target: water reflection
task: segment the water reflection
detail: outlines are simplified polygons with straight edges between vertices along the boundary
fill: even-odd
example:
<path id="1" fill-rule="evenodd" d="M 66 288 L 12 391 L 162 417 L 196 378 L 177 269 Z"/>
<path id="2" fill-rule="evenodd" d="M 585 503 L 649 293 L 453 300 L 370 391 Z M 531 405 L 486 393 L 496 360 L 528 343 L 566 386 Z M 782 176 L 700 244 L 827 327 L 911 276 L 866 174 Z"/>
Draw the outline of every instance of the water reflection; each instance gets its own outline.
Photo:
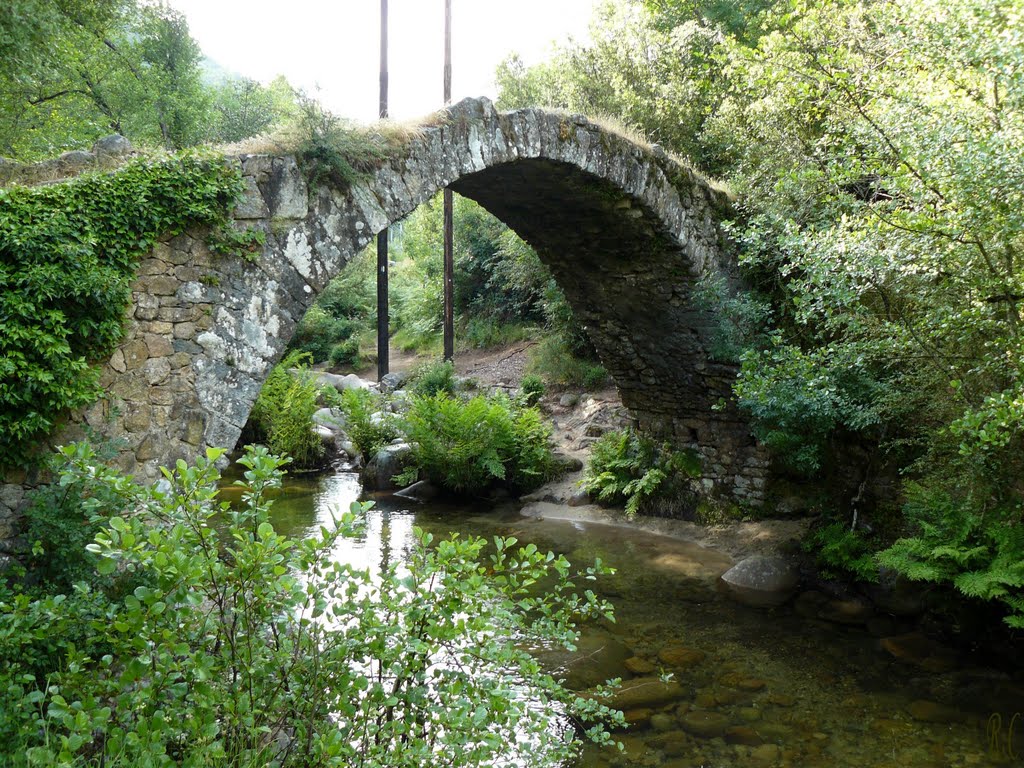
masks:
<path id="1" fill-rule="evenodd" d="M 476 536 L 513 535 L 581 564 L 599 557 L 619 572 L 598 582 L 598 591 L 616 604 L 617 624 L 586 629 L 577 657 L 555 654 L 547 661 L 582 688 L 612 675 L 635 680 L 665 670 L 674 671 L 681 695 L 669 703 L 638 704 L 630 710 L 635 725 L 620 737 L 627 748 L 623 754 L 589 749 L 580 768 L 630 768 L 634 766 L 794 768 L 814 767 L 937 768 L 1012 764 L 1021 728 L 1013 713 L 1024 710 L 1024 692 L 1008 674 L 966 665 L 937 674 L 892 657 L 864 627 L 845 626 L 802 617 L 789 608 L 766 611 L 745 608 L 723 600 L 714 587 L 717 577 L 732 562 L 724 555 L 683 542 L 638 532 L 591 524 L 521 518 L 516 509 L 426 506 L 388 496 L 377 500 L 359 537 L 339 541 L 334 556 L 376 574 L 390 562 L 403 563 L 412 545 L 414 525 L 441 536 L 453 531 Z M 360 496 L 358 477 L 339 473 L 316 481 L 291 480 L 274 507 L 274 523 L 281 532 L 298 538 L 316 531 Z M 987 735 L 988 718 L 1000 712 L 999 728 Z"/>

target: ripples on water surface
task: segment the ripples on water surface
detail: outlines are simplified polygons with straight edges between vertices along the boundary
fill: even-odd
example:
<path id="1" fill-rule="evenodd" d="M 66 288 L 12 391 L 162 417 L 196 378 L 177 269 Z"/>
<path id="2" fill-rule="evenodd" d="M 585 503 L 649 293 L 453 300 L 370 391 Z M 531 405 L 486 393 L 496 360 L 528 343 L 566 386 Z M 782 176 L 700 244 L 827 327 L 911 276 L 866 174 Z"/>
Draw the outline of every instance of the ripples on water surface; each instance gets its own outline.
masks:
<path id="1" fill-rule="evenodd" d="M 342 541 L 336 555 L 361 568 L 377 569 L 382 561 L 405 557 L 415 525 L 442 536 L 451 531 L 488 537 L 499 532 L 564 554 L 575 563 L 600 558 L 619 572 L 600 581 L 598 591 L 616 605 L 617 624 L 585 630 L 581 645 L 584 659 L 553 658 L 551 663 L 565 663 L 569 682 L 588 686 L 594 678 L 631 677 L 629 667 L 646 676 L 645 664 L 664 670 L 666 659 L 677 665 L 678 696 L 671 702 L 637 706 L 627 715 L 638 723 L 620 737 L 626 751 L 620 755 L 593 749 L 585 753 L 579 767 L 667 766 L 671 768 L 806 767 L 944 768 L 954 766 L 1023 765 L 1024 726 L 1019 718 L 1009 730 L 1015 711 L 1024 710 L 1024 698 L 999 671 L 963 667 L 939 675 L 898 661 L 881 650 L 878 639 L 861 629 L 801 618 L 787 608 L 771 611 L 743 608 L 723 599 L 714 588 L 716 578 L 731 562 L 724 555 L 684 542 L 622 528 L 520 517 L 514 510 L 498 511 L 423 505 L 387 497 L 378 499 L 359 538 Z M 288 478 L 286 492 L 275 501 L 274 522 L 280 532 L 299 537 L 330 521 L 333 512 L 345 510 L 360 492 L 357 475 L 342 473 L 311 480 Z M 1002 717 L 998 729 L 991 715 Z"/>

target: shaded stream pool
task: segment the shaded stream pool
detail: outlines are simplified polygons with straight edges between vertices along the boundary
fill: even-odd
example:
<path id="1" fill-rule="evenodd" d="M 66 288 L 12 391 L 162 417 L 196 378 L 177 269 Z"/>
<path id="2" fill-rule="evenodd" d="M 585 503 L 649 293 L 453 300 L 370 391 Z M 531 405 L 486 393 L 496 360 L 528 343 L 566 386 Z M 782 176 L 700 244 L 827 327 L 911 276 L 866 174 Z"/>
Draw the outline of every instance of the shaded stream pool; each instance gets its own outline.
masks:
<path id="1" fill-rule="evenodd" d="M 724 768 L 754 766 L 911 768 L 1024 764 L 1024 732 L 1022 691 L 1000 670 L 973 665 L 935 671 L 893 656 L 866 628 L 804 618 L 789 606 L 768 611 L 736 605 L 716 590 L 717 577 L 732 564 L 728 556 L 684 541 L 619 527 L 522 517 L 515 508 L 494 510 L 419 504 L 392 497 L 377 498 L 361 538 L 342 541 L 336 556 L 361 567 L 376 568 L 382 560 L 405 557 L 415 525 L 440 536 L 452 531 L 481 536 L 512 535 L 582 563 L 598 557 L 618 571 L 599 582 L 595 590 L 615 604 L 617 623 L 584 629 L 579 655 L 544 659 L 562 669 L 569 683 L 582 687 L 613 676 L 635 681 L 671 671 L 677 684 L 667 700 L 646 699 L 642 691 L 628 699 L 627 718 L 634 724 L 618 737 L 626 749 L 621 753 L 594 748 L 586 750 L 577 768 L 648 766 Z M 331 510 L 345 510 L 360 494 L 358 475 L 341 473 L 310 480 L 291 478 L 274 506 L 273 521 L 280 532 L 299 537 L 331 519 Z"/>

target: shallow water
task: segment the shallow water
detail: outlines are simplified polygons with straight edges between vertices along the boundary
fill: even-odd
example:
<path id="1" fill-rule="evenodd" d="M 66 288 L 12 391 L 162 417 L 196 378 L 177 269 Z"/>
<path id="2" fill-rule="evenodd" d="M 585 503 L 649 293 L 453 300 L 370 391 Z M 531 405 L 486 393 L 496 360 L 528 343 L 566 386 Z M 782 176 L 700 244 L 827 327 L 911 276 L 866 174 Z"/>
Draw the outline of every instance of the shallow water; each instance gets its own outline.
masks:
<path id="1" fill-rule="evenodd" d="M 558 658 L 570 682 L 583 686 L 607 677 L 632 677 L 624 665 L 653 664 L 655 672 L 672 670 L 681 688 L 670 702 L 633 708 L 627 715 L 637 723 L 619 737 L 626 749 L 621 754 L 592 748 L 584 753 L 578 768 L 652 766 L 724 768 L 748 766 L 919 768 L 1024 764 L 1016 744 L 1024 745 L 1024 723 L 1013 715 L 1024 710 L 1024 694 L 1001 671 L 964 666 L 939 674 L 892 658 L 865 629 L 803 618 L 789 608 L 762 610 L 736 605 L 716 591 L 716 579 L 731 563 L 727 556 L 689 543 L 623 528 L 521 517 L 516 511 L 420 504 L 382 496 L 370 512 L 362 536 L 341 542 L 336 555 L 360 567 L 375 569 L 381 562 L 403 557 L 411 544 L 413 525 L 440 535 L 453 531 L 482 536 L 513 535 L 581 563 L 599 557 L 618 572 L 599 581 L 597 591 L 615 604 L 617 623 L 585 630 L 579 659 Z M 314 530 L 359 497 L 358 476 L 341 473 L 312 480 L 292 479 L 275 504 L 274 523 L 281 532 L 297 537 Z"/>

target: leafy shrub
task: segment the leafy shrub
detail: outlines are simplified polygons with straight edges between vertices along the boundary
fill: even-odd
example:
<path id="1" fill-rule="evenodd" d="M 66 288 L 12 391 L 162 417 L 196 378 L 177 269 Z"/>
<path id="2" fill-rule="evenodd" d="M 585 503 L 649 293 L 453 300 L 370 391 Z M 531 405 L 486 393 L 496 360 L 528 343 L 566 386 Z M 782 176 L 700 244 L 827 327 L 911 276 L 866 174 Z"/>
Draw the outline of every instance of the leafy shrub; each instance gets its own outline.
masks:
<path id="1" fill-rule="evenodd" d="M 309 355 L 294 351 L 272 369 L 263 386 L 250 414 L 250 423 L 255 427 L 258 439 L 264 440 L 269 448 L 278 455 L 290 457 L 297 467 L 308 467 L 316 466 L 323 453 L 323 447 L 320 439 L 313 430 L 313 416 L 318 409 L 318 400 L 320 388 L 308 369 Z"/>
<path id="2" fill-rule="evenodd" d="M 353 319 L 331 315 L 317 302 L 306 313 L 300 322 L 290 344 L 291 350 L 307 353 L 315 364 L 329 359 L 334 347 L 352 339 L 359 329 L 359 323 Z"/>
<path id="3" fill-rule="evenodd" d="M 119 514 L 125 511 L 130 496 L 125 492 L 126 482 L 102 463 L 113 455 L 112 446 L 105 446 L 100 451 L 84 441 L 61 449 L 48 462 L 50 471 L 61 471 L 61 481 L 43 486 L 32 492 L 25 514 L 25 536 L 32 548 L 26 563 L 32 578 L 40 589 L 62 592 L 68 592 L 75 582 L 95 572 L 95 557 L 85 550 L 104 520 L 98 514 Z"/>
<path id="4" fill-rule="evenodd" d="M 906 501 L 903 512 L 910 526 L 908 533 L 877 554 L 878 564 L 895 570 L 912 580 L 950 585 L 969 598 L 999 601 L 1008 611 L 1005 622 L 1016 629 L 1024 628 L 1024 530 L 1019 523 L 1020 507 L 1015 499 L 997 500 L 991 489 L 979 495 L 979 484 L 960 477 L 925 483 L 911 482 L 906 485 Z"/>
<path id="5" fill-rule="evenodd" d="M 528 490 L 538 485 L 551 475 L 553 464 L 549 443 L 550 431 L 535 408 L 519 408 L 505 396 L 484 397 L 480 396 L 464 401 L 440 392 L 430 396 L 416 396 L 406 416 L 406 434 L 413 447 L 414 467 L 438 486 L 463 494 L 479 493 L 501 480 L 516 491 Z"/>
<path id="6" fill-rule="evenodd" d="M 753 430 L 761 442 L 772 450 L 787 467 L 803 475 L 811 476 L 821 467 L 831 438 L 841 428 L 861 430 L 878 422 L 876 408 L 870 403 L 873 386 L 863 373 L 860 359 L 851 359 L 846 366 L 837 365 L 834 353 L 805 352 L 792 345 L 778 345 L 769 350 L 746 353 L 744 357 L 740 376 L 734 388 L 740 407 L 750 414 Z"/>
<path id="7" fill-rule="evenodd" d="M 0 588 L 0 740 L 12 765 L 221 765 L 235 768 L 376 765 L 404 768 L 441 764 L 456 752 L 463 767 L 490 766 L 524 753 L 551 766 L 568 760 L 576 750 L 575 738 L 551 727 L 560 714 L 586 725 L 585 738 L 609 742 L 602 720 L 623 721 L 605 707 L 569 692 L 521 648 L 549 644 L 570 647 L 578 637 L 573 621 L 611 616 L 610 606 L 590 593 L 576 594 L 572 582 L 595 578 L 598 568 L 576 570 L 564 559 L 498 536 L 485 557 L 486 541 L 470 537 L 439 541 L 416 529 L 408 560 L 385 565 L 377 574 L 335 560 L 338 540 L 356 532 L 369 505 L 358 505 L 301 541 L 278 534 L 269 520 L 268 490 L 280 486 L 282 460 L 251 447 L 241 462 L 246 467 L 242 508 L 217 502 L 216 450 L 191 468 L 183 462 L 165 473 L 167 489 L 138 487 L 122 476 L 103 478 L 128 494 L 123 516 L 101 508 L 106 519 L 89 548 L 102 573 L 136 573 L 142 583 L 126 596 L 109 596 L 82 582 L 73 593 L 34 600 Z M 539 581 L 554 583 L 542 592 L 532 587 Z"/>
<path id="8" fill-rule="evenodd" d="M 414 394 L 428 397 L 441 393 L 453 394 L 456 387 L 453 362 L 432 362 L 424 365 L 417 369 L 407 388 Z"/>
<path id="9" fill-rule="evenodd" d="M 303 96 L 299 100 L 300 113 L 299 124 L 302 137 L 299 148 L 298 157 L 311 183 L 315 185 L 327 182 L 337 188 L 346 188 L 357 181 L 383 161 L 392 149 L 384 137 L 358 127 L 331 113 L 313 99 Z"/>
<path id="10" fill-rule="evenodd" d="M 207 240 L 207 244 L 210 252 L 220 256 L 234 256 L 249 262 L 255 262 L 260 249 L 266 244 L 266 236 L 264 232 L 250 227 L 239 229 L 225 225 L 213 230 Z"/>
<path id="11" fill-rule="evenodd" d="M 637 513 L 642 507 L 680 484 L 680 480 L 698 477 L 700 473 L 700 461 L 692 454 L 675 451 L 639 435 L 631 429 L 604 433 L 594 444 L 586 466 L 582 487 L 600 501 L 624 503 L 626 513 L 631 516 Z"/>
<path id="12" fill-rule="evenodd" d="M 604 385 L 608 378 L 607 370 L 600 364 L 576 357 L 567 343 L 561 336 L 555 335 L 544 339 L 530 350 L 527 369 L 554 386 L 567 387 L 577 387 L 585 389 L 595 389 Z"/>
<path id="13" fill-rule="evenodd" d="M 875 546 L 860 530 L 852 530 L 847 524 L 836 522 L 815 530 L 804 543 L 804 549 L 814 554 L 824 576 L 833 578 L 843 574 L 850 574 L 863 581 L 878 581 L 878 565 L 874 556 Z"/>
<path id="14" fill-rule="evenodd" d="M 149 251 L 161 236 L 178 234 L 191 225 L 219 226 L 242 188 L 240 173 L 216 155 L 189 153 L 157 160 L 132 161 L 116 173 L 89 175 L 69 182 L 33 188 L 0 189 L 0 268 L 4 289 L 0 293 L 0 378 L 0 466 L 24 465 L 33 445 L 49 432 L 62 412 L 92 403 L 100 394 L 98 369 L 92 364 L 108 358 L 122 336 L 125 310 L 131 299 L 130 287 L 140 255 Z"/>
<path id="15" fill-rule="evenodd" d="M 490 349 L 503 347 L 529 339 L 536 335 L 536 329 L 519 323 L 514 323 L 491 317 L 471 317 L 464 325 L 462 332 L 455 334 L 461 345 L 479 349 Z"/>
<path id="16" fill-rule="evenodd" d="M 383 398 L 367 390 L 361 389 L 348 389 L 341 393 L 340 406 L 346 417 L 346 432 L 354 444 L 367 460 L 375 455 L 380 449 L 399 437 L 399 431 L 394 418 L 383 406 Z"/>
<path id="17" fill-rule="evenodd" d="M 536 405 L 543 396 L 545 392 L 545 386 L 542 378 L 536 375 L 529 374 L 523 377 L 520 387 L 527 405 Z"/>
<path id="18" fill-rule="evenodd" d="M 346 340 L 333 346 L 330 351 L 329 358 L 332 365 L 337 366 L 354 366 L 359 364 L 360 360 L 360 345 L 358 339 L 353 337 Z"/>

